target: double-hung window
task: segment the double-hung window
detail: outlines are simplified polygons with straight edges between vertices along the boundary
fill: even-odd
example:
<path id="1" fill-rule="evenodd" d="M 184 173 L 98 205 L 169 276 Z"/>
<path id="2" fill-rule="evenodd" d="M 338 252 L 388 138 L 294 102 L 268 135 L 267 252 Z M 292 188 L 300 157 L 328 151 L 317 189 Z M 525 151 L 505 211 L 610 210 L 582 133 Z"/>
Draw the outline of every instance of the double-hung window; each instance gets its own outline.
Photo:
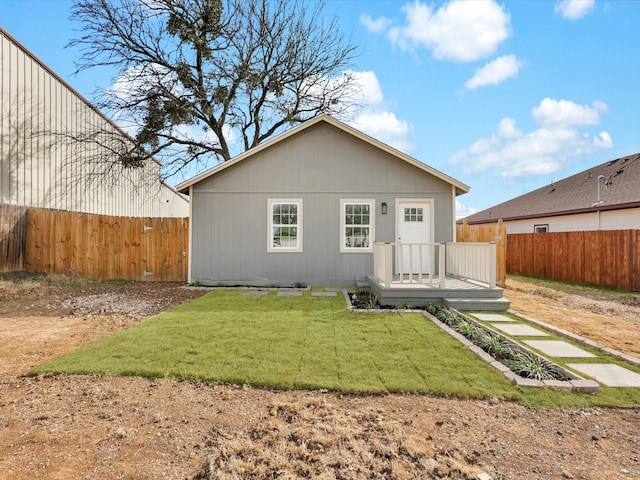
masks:
<path id="1" fill-rule="evenodd" d="M 340 206 L 341 212 L 341 240 L 340 251 L 344 253 L 349 252 L 372 252 L 374 239 L 374 206 L 375 204 L 373 200 L 361 200 L 343 199 Z"/>
<path id="2" fill-rule="evenodd" d="M 302 199 L 268 199 L 268 252 L 302 252 Z"/>

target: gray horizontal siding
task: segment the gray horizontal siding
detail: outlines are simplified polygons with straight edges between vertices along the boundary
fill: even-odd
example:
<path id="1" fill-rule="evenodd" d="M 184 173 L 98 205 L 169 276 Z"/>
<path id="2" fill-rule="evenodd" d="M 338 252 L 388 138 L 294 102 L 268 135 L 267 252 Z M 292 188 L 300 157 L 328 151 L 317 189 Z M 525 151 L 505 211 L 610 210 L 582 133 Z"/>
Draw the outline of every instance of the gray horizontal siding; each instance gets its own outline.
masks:
<path id="1" fill-rule="evenodd" d="M 370 192 L 387 193 L 423 194 L 427 192 L 451 194 L 450 184 L 428 174 L 344 132 L 326 124 L 318 124 L 293 137 L 288 138 L 266 150 L 217 174 L 210 177 L 197 184 L 197 191 L 226 192 L 285 192 L 296 193 L 315 192 L 365 194 Z"/>
<path id="2" fill-rule="evenodd" d="M 194 185 L 192 191 L 192 255 L 191 278 L 205 283 L 262 281 L 267 284 L 286 284 L 300 281 L 313 285 L 350 285 L 374 271 L 372 253 L 340 253 L 340 199 L 373 199 L 375 203 L 377 241 L 395 241 L 395 198 L 420 198 L 434 200 L 435 241 L 451 241 L 453 236 L 452 186 L 447 183 L 329 125 L 319 124 L 271 147 Z M 303 202 L 303 253 L 267 253 L 267 201 L 274 198 L 285 199 L 301 198 Z M 388 214 L 382 215 L 380 209 L 382 201 L 388 204 Z"/>

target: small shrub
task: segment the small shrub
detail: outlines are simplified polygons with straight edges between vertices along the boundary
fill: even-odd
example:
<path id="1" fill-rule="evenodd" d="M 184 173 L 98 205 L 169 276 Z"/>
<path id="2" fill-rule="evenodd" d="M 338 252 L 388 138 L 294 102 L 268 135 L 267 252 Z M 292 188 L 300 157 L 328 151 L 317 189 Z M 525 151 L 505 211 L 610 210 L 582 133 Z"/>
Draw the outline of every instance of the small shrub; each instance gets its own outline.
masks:
<path id="1" fill-rule="evenodd" d="M 489 333 L 484 333 L 478 338 L 478 343 L 481 348 L 489 354 L 495 358 L 501 358 L 507 356 L 510 352 L 510 345 L 507 341 L 500 337 L 496 335 Z"/>
<path id="2" fill-rule="evenodd" d="M 404 310 L 411 309 L 411 305 L 410 305 L 406 302 L 399 302 L 394 305 L 394 307 L 395 309 L 400 310 Z"/>
<path id="3" fill-rule="evenodd" d="M 352 303 L 356 308 L 369 309 L 375 309 L 379 308 L 378 298 L 369 292 L 361 290 L 358 290 L 352 298 Z"/>
<path id="4" fill-rule="evenodd" d="M 426 306 L 426 310 L 429 314 L 434 315 L 436 314 L 441 307 L 437 304 L 431 303 Z"/>
<path id="5" fill-rule="evenodd" d="M 474 339 L 478 334 L 478 328 L 473 324 L 469 322 L 463 320 L 458 322 L 454 328 L 456 331 L 468 339 Z"/>
<path id="6" fill-rule="evenodd" d="M 556 368 L 552 364 L 540 357 L 524 351 L 514 354 L 515 359 L 508 363 L 509 368 L 515 373 L 526 378 L 538 380 L 557 378 L 558 373 Z"/>
<path id="7" fill-rule="evenodd" d="M 294 284 L 294 288 L 304 289 L 308 286 L 303 282 L 295 282 Z"/>
<path id="8" fill-rule="evenodd" d="M 365 302 L 364 307 L 367 309 L 375 309 L 379 308 L 379 305 L 377 297 L 378 296 L 370 295 L 369 296 Z"/>
<path id="9" fill-rule="evenodd" d="M 436 318 L 445 324 L 449 326 L 454 326 L 457 322 L 457 318 L 455 314 L 446 308 L 442 308 L 435 314 Z"/>

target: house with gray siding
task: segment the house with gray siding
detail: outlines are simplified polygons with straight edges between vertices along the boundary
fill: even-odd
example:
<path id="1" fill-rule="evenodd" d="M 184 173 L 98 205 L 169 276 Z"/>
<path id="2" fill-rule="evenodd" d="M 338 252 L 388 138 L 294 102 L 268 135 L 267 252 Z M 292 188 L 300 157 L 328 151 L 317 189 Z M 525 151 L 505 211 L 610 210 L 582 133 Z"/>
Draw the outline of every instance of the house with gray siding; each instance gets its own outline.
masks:
<path id="1" fill-rule="evenodd" d="M 455 198 L 468 191 L 469 187 L 441 172 L 328 116 L 318 116 L 303 123 L 261 145 L 211 169 L 177 186 L 178 191 L 191 197 L 189 280 L 206 285 L 295 285 L 353 286 L 374 274 L 374 250 L 378 244 L 437 245 L 455 241 Z M 397 253 L 394 262 L 400 271 L 411 272 L 413 277 L 438 268 L 438 261 L 432 254 L 416 252 Z"/>

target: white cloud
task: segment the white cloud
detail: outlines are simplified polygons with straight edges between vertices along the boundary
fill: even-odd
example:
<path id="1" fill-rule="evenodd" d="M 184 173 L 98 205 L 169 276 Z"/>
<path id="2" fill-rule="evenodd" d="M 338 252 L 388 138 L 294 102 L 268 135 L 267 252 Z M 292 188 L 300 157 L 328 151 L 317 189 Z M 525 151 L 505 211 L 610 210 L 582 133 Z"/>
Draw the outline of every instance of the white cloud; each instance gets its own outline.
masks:
<path id="1" fill-rule="evenodd" d="M 505 118 L 500 121 L 498 127 L 498 135 L 503 138 L 516 138 L 522 135 L 522 132 L 516 128 L 515 124 L 516 124 L 515 120 L 510 118 Z"/>
<path id="2" fill-rule="evenodd" d="M 477 208 L 468 206 L 462 203 L 457 199 L 455 201 L 456 215 L 456 219 L 461 219 L 469 216 L 473 214 L 478 212 L 480 210 Z"/>
<path id="3" fill-rule="evenodd" d="M 359 19 L 360 23 L 371 33 L 380 33 L 386 30 L 393 22 L 392 20 L 387 18 L 383 16 L 376 19 L 373 19 L 370 15 L 366 14 L 362 14 Z"/>
<path id="4" fill-rule="evenodd" d="M 613 147 L 613 142 L 611 136 L 605 130 L 593 138 L 593 143 L 596 148 L 601 149 L 609 149 Z"/>
<path id="5" fill-rule="evenodd" d="M 407 138 L 412 131 L 412 127 L 408 122 L 398 119 L 394 113 L 385 111 L 377 111 L 367 112 L 365 111 L 356 117 L 353 121 L 349 122 L 351 126 L 401 151 L 406 152 L 412 149 L 412 145 Z"/>
<path id="6" fill-rule="evenodd" d="M 362 72 L 351 72 L 356 82 L 360 87 L 357 94 L 354 95 L 353 100 L 359 103 L 362 103 L 366 106 L 378 105 L 383 103 L 384 98 L 382 90 L 378 80 L 374 72 L 372 71 L 364 71 Z"/>
<path id="7" fill-rule="evenodd" d="M 488 85 L 497 85 L 507 79 L 516 77 L 523 63 L 517 59 L 515 55 L 511 54 L 500 57 L 486 64 L 475 72 L 474 76 L 465 84 L 466 88 L 471 90 Z"/>
<path id="8" fill-rule="evenodd" d="M 607 111 L 608 107 L 604 102 L 598 101 L 593 102 L 592 106 L 584 105 L 579 105 L 571 101 L 546 98 L 537 106 L 532 109 L 532 116 L 541 126 L 557 128 L 574 126 L 579 125 L 595 125 L 600 123 L 600 114 Z"/>
<path id="9" fill-rule="evenodd" d="M 595 0 L 562 0 L 557 2 L 554 10 L 556 14 L 560 14 L 564 18 L 571 20 L 576 20 L 581 18 L 588 14 L 595 6 Z"/>
<path id="10" fill-rule="evenodd" d="M 478 60 L 494 53 L 500 44 L 511 35 L 510 15 L 493 0 L 471 1 L 453 0 L 435 11 L 428 5 L 417 0 L 402 7 L 407 21 L 404 25 L 391 27 L 387 32 L 392 43 L 404 49 L 408 49 L 420 46 L 432 50 L 434 58 L 461 62 Z"/>
<path id="11" fill-rule="evenodd" d="M 390 112 L 379 82 L 374 72 L 369 71 L 350 72 L 360 87 L 359 92 L 351 98 L 354 107 L 350 109 L 351 117 L 347 122 L 351 126 L 403 152 L 409 152 L 413 147 L 408 138 L 413 130 L 411 124 L 406 121 L 397 118 L 394 113 Z"/>
<path id="12" fill-rule="evenodd" d="M 577 125 L 594 124 L 575 121 L 574 109 L 580 112 L 598 113 L 594 118 L 599 122 L 599 110 L 595 107 L 582 107 L 571 102 L 566 102 L 563 108 L 534 108 L 532 113 L 544 111 L 543 120 L 554 120 L 548 123 L 543 122 L 541 127 L 529 133 L 525 133 L 516 128 L 515 120 L 508 118 L 501 120 L 494 134 L 487 138 L 479 139 L 468 148 L 455 153 L 449 160 L 451 164 L 460 166 L 465 175 L 494 170 L 498 176 L 505 178 L 519 178 L 529 176 L 546 175 L 559 170 L 567 159 L 612 148 L 613 143 L 610 135 L 604 131 L 594 135 L 579 131 L 573 126 Z M 558 107 L 561 102 L 547 103 L 543 100 L 540 105 Z M 593 102 L 602 108 L 601 102 Z"/>

